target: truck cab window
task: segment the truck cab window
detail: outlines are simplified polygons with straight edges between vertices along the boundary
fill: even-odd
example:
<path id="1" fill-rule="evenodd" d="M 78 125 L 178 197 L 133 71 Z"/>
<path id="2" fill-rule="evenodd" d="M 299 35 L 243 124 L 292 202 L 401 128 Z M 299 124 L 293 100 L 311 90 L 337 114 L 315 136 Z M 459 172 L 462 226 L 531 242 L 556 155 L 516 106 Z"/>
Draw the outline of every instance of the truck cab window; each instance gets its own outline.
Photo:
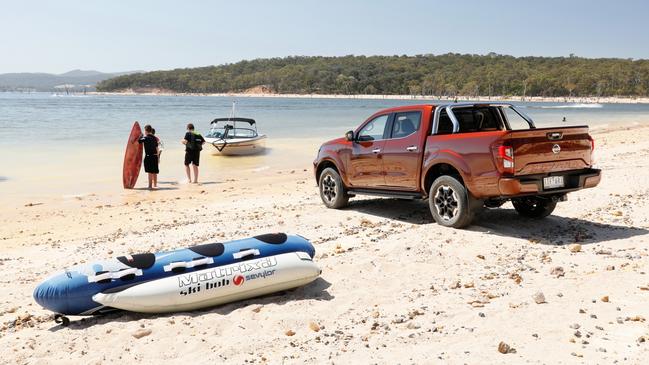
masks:
<path id="1" fill-rule="evenodd" d="M 523 130 L 530 129 L 530 126 L 528 122 L 512 109 L 507 107 L 500 108 L 504 114 L 510 129 L 513 130 Z"/>
<path id="2" fill-rule="evenodd" d="M 420 127 L 421 119 L 421 112 L 405 112 L 395 114 L 394 120 L 392 128 L 391 138 L 403 138 L 408 136 L 418 131 Z"/>
<path id="3" fill-rule="evenodd" d="M 382 115 L 375 118 L 366 124 L 361 129 L 358 134 L 358 141 L 367 141 L 380 140 L 384 139 L 384 134 L 388 119 L 388 115 Z"/>
<path id="4" fill-rule="evenodd" d="M 453 110 L 454 113 L 459 123 L 459 133 L 465 133 L 504 130 L 504 125 L 496 108 L 490 107 L 476 107 L 474 108 L 458 108 Z"/>

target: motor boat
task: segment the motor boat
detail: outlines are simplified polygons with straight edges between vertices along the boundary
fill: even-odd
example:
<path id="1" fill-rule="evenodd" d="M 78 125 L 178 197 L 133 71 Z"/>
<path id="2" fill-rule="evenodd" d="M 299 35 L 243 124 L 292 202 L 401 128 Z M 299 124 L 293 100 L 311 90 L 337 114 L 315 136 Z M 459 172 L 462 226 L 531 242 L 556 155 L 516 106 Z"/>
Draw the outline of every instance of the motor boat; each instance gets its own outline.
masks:
<path id="1" fill-rule="evenodd" d="M 236 117 L 234 115 L 234 104 L 230 117 L 221 118 L 217 118 L 212 121 L 210 130 L 204 137 L 206 142 L 212 144 L 216 149 L 218 154 L 230 156 L 258 154 L 264 152 L 267 135 L 262 134 L 260 135 L 257 130 L 257 125 L 255 119 Z"/>

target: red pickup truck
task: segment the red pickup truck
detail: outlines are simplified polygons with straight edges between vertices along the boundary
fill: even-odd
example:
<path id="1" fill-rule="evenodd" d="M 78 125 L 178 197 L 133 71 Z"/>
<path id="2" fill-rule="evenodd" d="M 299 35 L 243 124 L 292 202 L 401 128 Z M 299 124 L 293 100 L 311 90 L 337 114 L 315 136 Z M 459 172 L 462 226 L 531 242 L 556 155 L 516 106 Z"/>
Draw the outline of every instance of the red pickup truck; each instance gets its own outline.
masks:
<path id="1" fill-rule="evenodd" d="M 347 132 L 345 137 L 326 142 L 320 148 L 313 166 L 322 201 L 328 208 L 343 208 L 356 193 L 408 199 L 428 199 L 432 216 L 438 224 L 458 228 L 469 225 L 477 211 L 484 207 L 495 208 L 510 200 L 519 214 L 530 218 L 542 218 L 552 213 L 558 201 L 564 201 L 568 192 L 596 186 L 600 182 L 601 171 L 592 167 L 594 142 L 586 126 L 551 128 L 536 128 L 532 119 L 513 105 L 505 103 L 456 103 L 445 105 L 413 105 L 382 110 L 371 116 L 355 130 Z"/>

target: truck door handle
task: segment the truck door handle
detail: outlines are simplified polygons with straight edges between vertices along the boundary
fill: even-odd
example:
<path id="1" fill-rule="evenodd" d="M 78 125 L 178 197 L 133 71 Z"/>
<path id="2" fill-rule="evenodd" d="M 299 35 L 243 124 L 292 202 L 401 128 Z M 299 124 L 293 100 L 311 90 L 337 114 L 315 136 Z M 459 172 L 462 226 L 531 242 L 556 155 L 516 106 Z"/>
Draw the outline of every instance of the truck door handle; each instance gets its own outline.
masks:
<path id="1" fill-rule="evenodd" d="M 381 153 L 379 152 L 382 150 L 379 149 L 375 149 L 371 151 L 375 154 Z"/>
<path id="2" fill-rule="evenodd" d="M 405 149 L 408 151 L 417 151 L 418 147 L 416 146 L 410 146 Z"/>

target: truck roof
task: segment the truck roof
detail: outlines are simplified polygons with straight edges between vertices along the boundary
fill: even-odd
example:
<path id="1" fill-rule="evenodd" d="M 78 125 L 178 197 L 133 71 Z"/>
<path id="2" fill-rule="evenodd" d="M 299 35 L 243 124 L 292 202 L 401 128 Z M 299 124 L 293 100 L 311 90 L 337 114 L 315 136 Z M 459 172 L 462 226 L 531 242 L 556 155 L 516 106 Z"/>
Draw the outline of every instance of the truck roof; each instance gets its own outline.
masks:
<path id="1" fill-rule="evenodd" d="M 463 102 L 459 103 L 449 102 L 440 102 L 436 103 L 424 104 L 404 105 L 383 109 L 374 114 L 389 112 L 395 112 L 407 110 L 426 108 L 427 107 L 432 108 L 452 106 L 453 107 L 461 107 L 484 106 L 512 106 L 512 103 L 499 102 L 479 101 L 474 102 Z"/>

